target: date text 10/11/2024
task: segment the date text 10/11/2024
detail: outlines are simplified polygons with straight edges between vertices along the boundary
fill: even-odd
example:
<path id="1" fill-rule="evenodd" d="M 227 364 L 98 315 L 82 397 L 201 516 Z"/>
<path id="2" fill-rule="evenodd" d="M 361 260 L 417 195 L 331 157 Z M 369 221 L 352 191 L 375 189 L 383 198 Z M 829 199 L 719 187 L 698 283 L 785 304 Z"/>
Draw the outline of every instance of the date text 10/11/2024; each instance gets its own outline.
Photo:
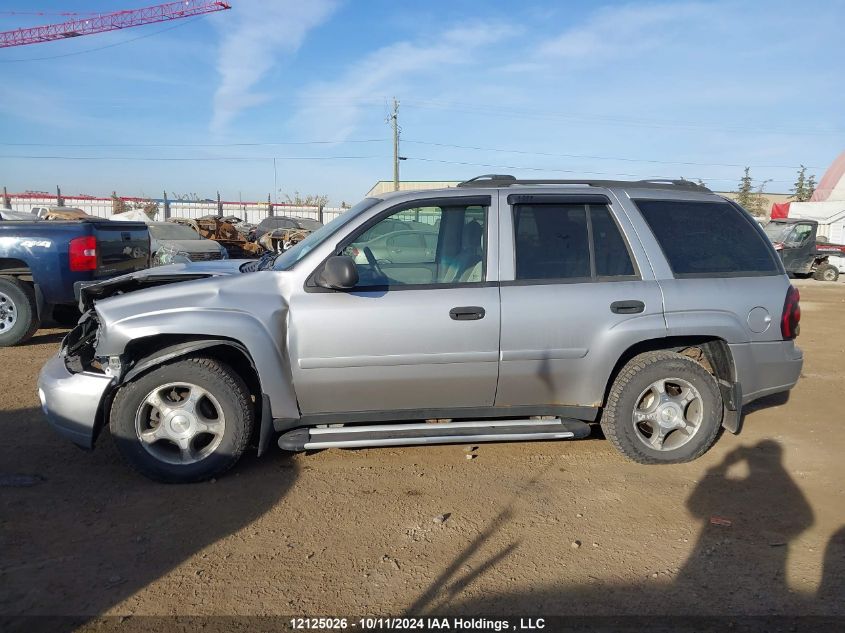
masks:
<path id="1" fill-rule="evenodd" d="M 423 618 L 409 617 L 392 618 L 388 617 L 337 618 L 325 617 L 310 618 L 305 617 L 290 618 L 289 624 L 293 630 L 342 630 L 346 629 L 412 631 L 448 630 L 469 631 L 541 630 L 545 628 L 545 620 L 541 618 L 520 618 L 515 622 L 485 618 L 439 617 L 427 617 Z"/>

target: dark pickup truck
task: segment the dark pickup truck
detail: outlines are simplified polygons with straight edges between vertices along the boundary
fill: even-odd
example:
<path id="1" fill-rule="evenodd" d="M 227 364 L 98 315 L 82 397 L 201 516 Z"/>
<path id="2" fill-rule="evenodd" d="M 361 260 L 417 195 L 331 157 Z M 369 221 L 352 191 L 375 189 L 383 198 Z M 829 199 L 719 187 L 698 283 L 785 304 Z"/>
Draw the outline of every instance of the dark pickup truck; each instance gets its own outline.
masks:
<path id="1" fill-rule="evenodd" d="M 52 315 L 55 308 L 62 306 L 74 307 L 80 286 L 119 275 L 144 269 L 149 266 L 150 252 L 149 232 L 145 223 L 117 222 L 97 219 L 78 221 L 0 221 L 0 348 L 27 341 L 39 327 L 42 319 Z"/>
<path id="2" fill-rule="evenodd" d="M 818 222 L 814 220 L 786 218 L 772 220 L 763 228 L 782 260 L 787 273 L 793 276 L 811 276 L 818 281 L 834 281 L 838 279 L 845 255 L 845 245 L 831 243 L 824 237 L 818 235 Z"/>

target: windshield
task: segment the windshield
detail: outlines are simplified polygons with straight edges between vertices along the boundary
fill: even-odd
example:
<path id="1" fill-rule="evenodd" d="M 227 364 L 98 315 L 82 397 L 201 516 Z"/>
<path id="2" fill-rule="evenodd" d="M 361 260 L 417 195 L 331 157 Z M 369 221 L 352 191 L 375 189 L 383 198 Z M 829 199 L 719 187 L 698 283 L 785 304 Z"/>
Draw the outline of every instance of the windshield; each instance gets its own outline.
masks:
<path id="1" fill-rule="evenodd" d="M 153 224 L 149 225 L 149 231 L 153 238 L 160 240 L 197 240 L 202 239 L 199 234 L 190 227 L 173 223 L 166 224 Z"/>
<path id="2" fill-rule="evenodd" d="M 360 214 L 382 200 L 375 198 L 366 198 L 331 221 L 309 235 L 303 240 L 286 251 L 275 260 L 273 266 L 274 270 L 289 270 L 307 254 L 330 237 L 339 229 Z"/>
<path id="3" fill-rule="evenodd" d="M 763 227 L 763 228 L 768 238 L 773 242 L 783 242 L 786 235 L 792 227 L 794 225 L 778 222 L 770 222 Z"/>

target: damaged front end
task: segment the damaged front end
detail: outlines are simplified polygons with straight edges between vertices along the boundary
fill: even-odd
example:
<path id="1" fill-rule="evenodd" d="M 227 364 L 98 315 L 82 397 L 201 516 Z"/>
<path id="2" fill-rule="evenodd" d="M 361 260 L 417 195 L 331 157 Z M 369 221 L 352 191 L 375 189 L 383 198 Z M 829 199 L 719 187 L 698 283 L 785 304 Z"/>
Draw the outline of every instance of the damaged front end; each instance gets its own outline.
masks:
<path id="1" fill-rule="evenodd" d="M 97 435 L 104 424 L 104 405 L 116 377 L 108 359 L 99 359 L 95 356 L 99 326 L 95 311 L 91 310 L 84 314 L 77 326 L 70 331 L 63 341 L 59 353 L 49 360 L 41 370 L 38 381 L 38 393 L 44 413 L 52 427 L 61 435 L 81 447 L 88 449 L 92 448 Z"/>

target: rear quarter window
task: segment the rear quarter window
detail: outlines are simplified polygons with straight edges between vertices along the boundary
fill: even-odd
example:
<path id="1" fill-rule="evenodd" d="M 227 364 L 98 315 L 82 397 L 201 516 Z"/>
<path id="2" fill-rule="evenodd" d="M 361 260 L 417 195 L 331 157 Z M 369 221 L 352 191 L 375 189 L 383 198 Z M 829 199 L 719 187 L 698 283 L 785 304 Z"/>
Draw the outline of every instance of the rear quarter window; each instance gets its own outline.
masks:
<path id="1" fill-rule="evenodd" d="M 709 202 L 666 200 L 635 200 L 636 204 L 660 245 L 675 277 L 753 276 L 781 274 L 774 251 L 769 242 L 746 214 L 727 202 Z"/>

